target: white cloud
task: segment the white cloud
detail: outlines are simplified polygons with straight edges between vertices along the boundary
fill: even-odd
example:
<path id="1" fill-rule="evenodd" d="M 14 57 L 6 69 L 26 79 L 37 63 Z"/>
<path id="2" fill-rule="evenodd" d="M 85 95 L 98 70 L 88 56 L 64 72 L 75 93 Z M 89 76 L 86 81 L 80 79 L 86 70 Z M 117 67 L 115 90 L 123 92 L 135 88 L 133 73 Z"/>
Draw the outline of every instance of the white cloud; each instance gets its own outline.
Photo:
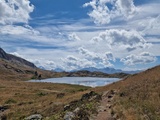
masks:
<path id="1" fill-rule="evenodd" d="M 115 4 L 117 5 L 115 5 L 117 9 L 117 12 L 121 12 L 118 14 L 122 14 L 124 17 L 128 18 L 132 18 L 136 11 L 136 6 L 135 8 L 134 1 L 132 0 L 117 0 Z"/>
<path id="2" fill-rule="evenodd" d="M 101 4 L 97 2 L 99 1 L 93 0 L 91 2 L 84 4 L 84 7 L 91 6 L 93 9 L 94 10 L 88 13 L 88 14 L 92 19 L 93 17 L 94 22 L 97 24 L 105 24 L 110 22 L 111 17 L 109 15 L 109 9 L 105 4 L 106 3 L 104 0 L 104 4 Z"/>
<path id="3" fill-rule="evenodd" d="M 62 65 L 61 66 L 57 66 L 64 70 L 69 71 L 83 68 L 88 67 L 94 67 L 97 65 L 95 63 L 84 58 L 78 58 L 72 55 L 69 55 L 65 58 L 60 59 L 62 60 Z"/>
<path id="4" fill-rule="evenodd" d="M 13 53 L 9 53 L 18 57 L 24 58 L 23 57 L 23 55 L 20 55 L 20 54 L 16 52 L 11 52 Z"/>
<path id="5" fill-rule="evenodd" d="M 79 53 L 83 55 L 83 57 L 90 61 L 94 62 L 95 63 L 97 67 L 105 67 L 114 66 L 110 63 L 111 57 L 109 56 L 113 56 L 112 53 L 100 54 L 92 52 L 84 48 L 79 48 Z"/>
<path id="6" fill-rule="evenodd" d="M 100 33 L 99 36 L 94 37 L 91 41 L 93 43 L 94 41 L 96 45 L 98 43 L 100 42 L 104 44 L 110 48 L 111 49 L 115 48 L 120 50 L 121 49 L 129 51 L 129 52 L 135 50 L 139 48 L 146 48 L 150 46 L 152 44 L 147 43 L 145 39 L 136 31 L 132 30 L 131 31 L 123 30 L 114 29 L 110 29 Z"/>
<path id="7" fill-rule="evenodd" d="M 133 0 L 91 0 L 93 1 L 84 4 L 83 6 L 86 7 L 91 6 L 93 10 L 88 13 L 89 16 L 93 19 L 96 24 L 107 24 L 111 22 L 111 20 L 117 17 L 124 17 L 125 19 L 129 19 L 133 17 L 136 12 L 136 8 L 134 4 Z"/>
<path id="8" fill-rule="evenodd" d="M 136 54 L 132 54 L 128 56 L 125 58 L 121 59 L 122 62 L 124 62 L 124 64 L 129 65 L 144 64 L 146 64 L 151 63 L 156 61 L 156 57 L 150 53 L 146 52 L 144 52 L 142 53 L 134 55 Z"/>
<path id="9" fill-rule="evenodd" d="M 112 53 L 111 52 L 107 52 L 105 53 L 107 58 L 107 59 L 113 61 L 111 60 L 115 61 L 115 59 Z"/>
<path id="10" fill-rule="evenodd" d="M 145 26 L 146 24 L 144 31 L 143 29 L 143 33 L 147 34 L 148 35 L 160 35 L 160 15 L 158 16 L 157 17 L 148 19 L 148 21 L 146 21 L 146 22 Z"/>
<path id="11" fill-rule="evenodd" d="M 76 33 L 72 33 L 68 35 L 68 39 L 72 41 L 80 41 L 81 40 L 77 35 Z"/>
<path id="12" fill-rule="evenodd" d="M 6 25 L 4 26 L 0 26 L 0 34 L 4 34 L 17 35 L 28 35 L 26 36 L 31 35 L 39 35 L 39 31 L 36 30 L 31 27 L 32 26 L 27 25 L 23 26 L 10 25 Z"/>
<path id="13" fill-rule="evenodd" d="M 33 13 L 34 7 L 34 6 L 30 4 L 30 1 L 28 0 L 1 0 L 0 3 L 0 22 L 1 24 L 5 24 L 20 23 L 20 22 L 24 23 L 28 23 L 29 18 L 30 20 L 30 15 L 29 15 L 32 11 Z"/>

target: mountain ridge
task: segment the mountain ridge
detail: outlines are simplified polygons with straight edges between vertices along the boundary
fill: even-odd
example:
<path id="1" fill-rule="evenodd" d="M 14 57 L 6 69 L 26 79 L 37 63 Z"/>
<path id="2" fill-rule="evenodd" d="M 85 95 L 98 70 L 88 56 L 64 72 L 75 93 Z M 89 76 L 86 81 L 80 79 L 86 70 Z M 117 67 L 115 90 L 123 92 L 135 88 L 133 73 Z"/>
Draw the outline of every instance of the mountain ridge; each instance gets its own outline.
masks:
<path id="1" fill-rule="evenodd" d="M 74 72 L 83 71 L 96 72 L 100 72 L 110 74 L 122 73 L 129 74 L 135 74 L 141 72 L 141 70 L 129 71 L 125 71 L 120 69 L 110 68 L 112 67 L 99 68 L 91 67 L 87 67 L 85 68 L 79 69 L 68 71 L 66 72 Z M 57 69 L 53 69 L 53 71 L 60 72 L 64 72 L 64 70 L 59 68 L 55 68 Z"/>
<path id="2" fill-rule="evenodd" d="M 16 63 L 21 64 L 34 68 L 36 68 L 36 66 L 32 63 L 20 57 L 18 57 L 14 55 L 6 53 L 1 47 L 0 49 L 0 58 L 3 59 Z"/>

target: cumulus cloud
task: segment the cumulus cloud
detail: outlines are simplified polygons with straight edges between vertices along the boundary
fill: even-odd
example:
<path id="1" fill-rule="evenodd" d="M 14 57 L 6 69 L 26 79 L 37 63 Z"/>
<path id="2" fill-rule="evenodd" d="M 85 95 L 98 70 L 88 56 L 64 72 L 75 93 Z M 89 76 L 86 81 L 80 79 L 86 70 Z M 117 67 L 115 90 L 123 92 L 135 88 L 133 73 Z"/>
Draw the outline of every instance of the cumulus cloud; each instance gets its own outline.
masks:
<path id="1" fill-rule="evenodd" d="M 115 47 L 116 45 L 116 49 L 123 49 L 129 51 L 129 52 L 139 48 L 146 48 L 150 46 L 152 44 L 147 43 L 146 41 L 141 34 L 140 35 L 137 31 L 131 30 L 132 31 L 122 30 L 115 29 L 111 29 L 100 33 L 99 35 L 91 39 L 93 40 L 90 41 L 95 42 L 95 44 L 99 42 L 103 42 L 103 45 L 105 42 L 106 46 L 107 46 L 111 48 L 111 49 Z"/>
<path id="2" fill-rule="evenodd" d="M 160 26 L 159 28 L 160 24 L 160 15 L 156 16 L 158 17 L 148 19 L 148 20 L 144 22 L 146 22 L 145 26 L 146 24 L 144 31 L 143 29 L 143 33 L 147 34 L 148 35 L 159 35 L 160 33 Z"/>
<path id="3" fill-rule="evenodd" d="M 97 66 L 101 67 L 105 67 L 114 66 L 110 63 L 111 57 L 112 55 L 112 59 L 113 61 L 113 57 L 112 53 L 100 54 L 92 52 L 84 48 L 79 48 L 79 53 L 81 53 L 84 57 L 85 58 L 90 61 L 94 62 L 96 65 Z"/>
<path id="4" fill-rule="evenodd" d="M 115 59 L 112 53 L 111 52 L 107 52 L 105 53 L 108 60 L 112 60 L 115 61 Z"/>
<path id="5" fill-rule="evenodd" d="M 81 40 L 77 35 L 76 33 L 72 33 L 68 35 L 68 39 L 72 41 L 80 41 Z"/>
<path id="6" fill-rule="evenodd" d="M 115 4 L 115 5 L 117 8 L 117 12 L 121 12 L 119 13 L 121 14 L 125 17 L 128 18 L 132 18 L 132 17 L 136 11 L 136 8 L 134 4 L 134 0 L 117 0 Z"/>
<path id="7" fill-rule="evenodd" d="M 132 54 L 120 60 L 125 64 L 128 65 L 145 64 L 151 63 L 156 61 L 156 57 L 150 53 L 146 52 L 145 52 L 138 54 L 139 55 L 135 54 L 137 55 L 133 54 Z"/>
<path id="8" fill-rule="evenodd" d="M 63 68 L 61 65 L 61 69 L 63 69 L 67 71 L 79 69 L 87 67 L 91 67 L 92 65 L 92 67 L 96 65 L 93 63 L 93 62 L 83 58 L 83 59 L 75 57 L 76 56 L 68 55 L 66 58 L 62 59 L 63 63 L 62 62 L 63 66 Z"/>
<path id="9" fill-rule="evenodd" d="M 84 4 L 83 6 L 86 7 L 91 6 L 93 10 L 88 13 L 89 16 L 93 19 L 96 24 L 106 24 L 110 23 L 111 20 L 117 17 L 124 17 L 126 19 L 132 18 L 133 16 L 136 12 L 136 8 L 134 4 L 133 0 L 91 0 L 93 1 Z"/>
<path id="10" fill-rule="evenodd" d="M 29 14 L 32 12 L 33 12 L 34 8 L 34 7 L 32 4 L 31 5 L 29 0 L 1 0 L 0 3 L 0 24 L 6 24 L 21 23 L 28 23 L 29 18 L 30 20 L 30 16 Z"/>

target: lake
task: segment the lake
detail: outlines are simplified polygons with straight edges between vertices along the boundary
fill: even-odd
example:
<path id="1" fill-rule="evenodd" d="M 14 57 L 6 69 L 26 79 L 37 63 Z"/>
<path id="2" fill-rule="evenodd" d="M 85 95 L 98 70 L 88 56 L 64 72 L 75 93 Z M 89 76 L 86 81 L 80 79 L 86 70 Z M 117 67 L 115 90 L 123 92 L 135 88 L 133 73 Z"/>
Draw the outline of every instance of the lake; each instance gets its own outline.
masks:
<path id="1" fill-rule="evenodd" d="M 65 83 L 70 84 L 81 85 L 93 87 L 102 86 L 113 83 L 114 82 L 121 80 L 118 78 L 104 78 L 88 77 L 62 77 L 60 78 L 52 78 L 40 80 L 30 80 L 30 82 L 41 82 L 56 83 Z"/>

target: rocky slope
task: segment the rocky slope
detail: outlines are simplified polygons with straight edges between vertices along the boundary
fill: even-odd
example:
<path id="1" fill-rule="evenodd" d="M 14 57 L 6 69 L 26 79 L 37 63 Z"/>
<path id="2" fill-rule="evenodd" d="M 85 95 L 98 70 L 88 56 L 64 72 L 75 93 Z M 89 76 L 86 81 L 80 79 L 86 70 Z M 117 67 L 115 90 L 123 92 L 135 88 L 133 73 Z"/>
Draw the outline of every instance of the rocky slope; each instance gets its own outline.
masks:
<path id="1" fill-rule="evenodd" d="M 24 59 L 7 53 L 1 48 L 0 49 L 0 80 L 13 80 L 11 81 L 20 80 L 24 80 L 35 79 L 39 79 L 55 77 L 59 77 L 63 75 L 62 73 L 55 73 L 54 71 L 50 71 L 44 70 L 38 68 L 32 63 Z"/>
<path id="2" fill-rule="evenodd" d="M 6 60 L 7 60 L 11 62 L 19 64 L 28 66 L 34 68 L 36 68 L 36 66 L 32 63 L 22 58 L 6 53 L 1 47 L 0 49 L 0 58 Z"/>

